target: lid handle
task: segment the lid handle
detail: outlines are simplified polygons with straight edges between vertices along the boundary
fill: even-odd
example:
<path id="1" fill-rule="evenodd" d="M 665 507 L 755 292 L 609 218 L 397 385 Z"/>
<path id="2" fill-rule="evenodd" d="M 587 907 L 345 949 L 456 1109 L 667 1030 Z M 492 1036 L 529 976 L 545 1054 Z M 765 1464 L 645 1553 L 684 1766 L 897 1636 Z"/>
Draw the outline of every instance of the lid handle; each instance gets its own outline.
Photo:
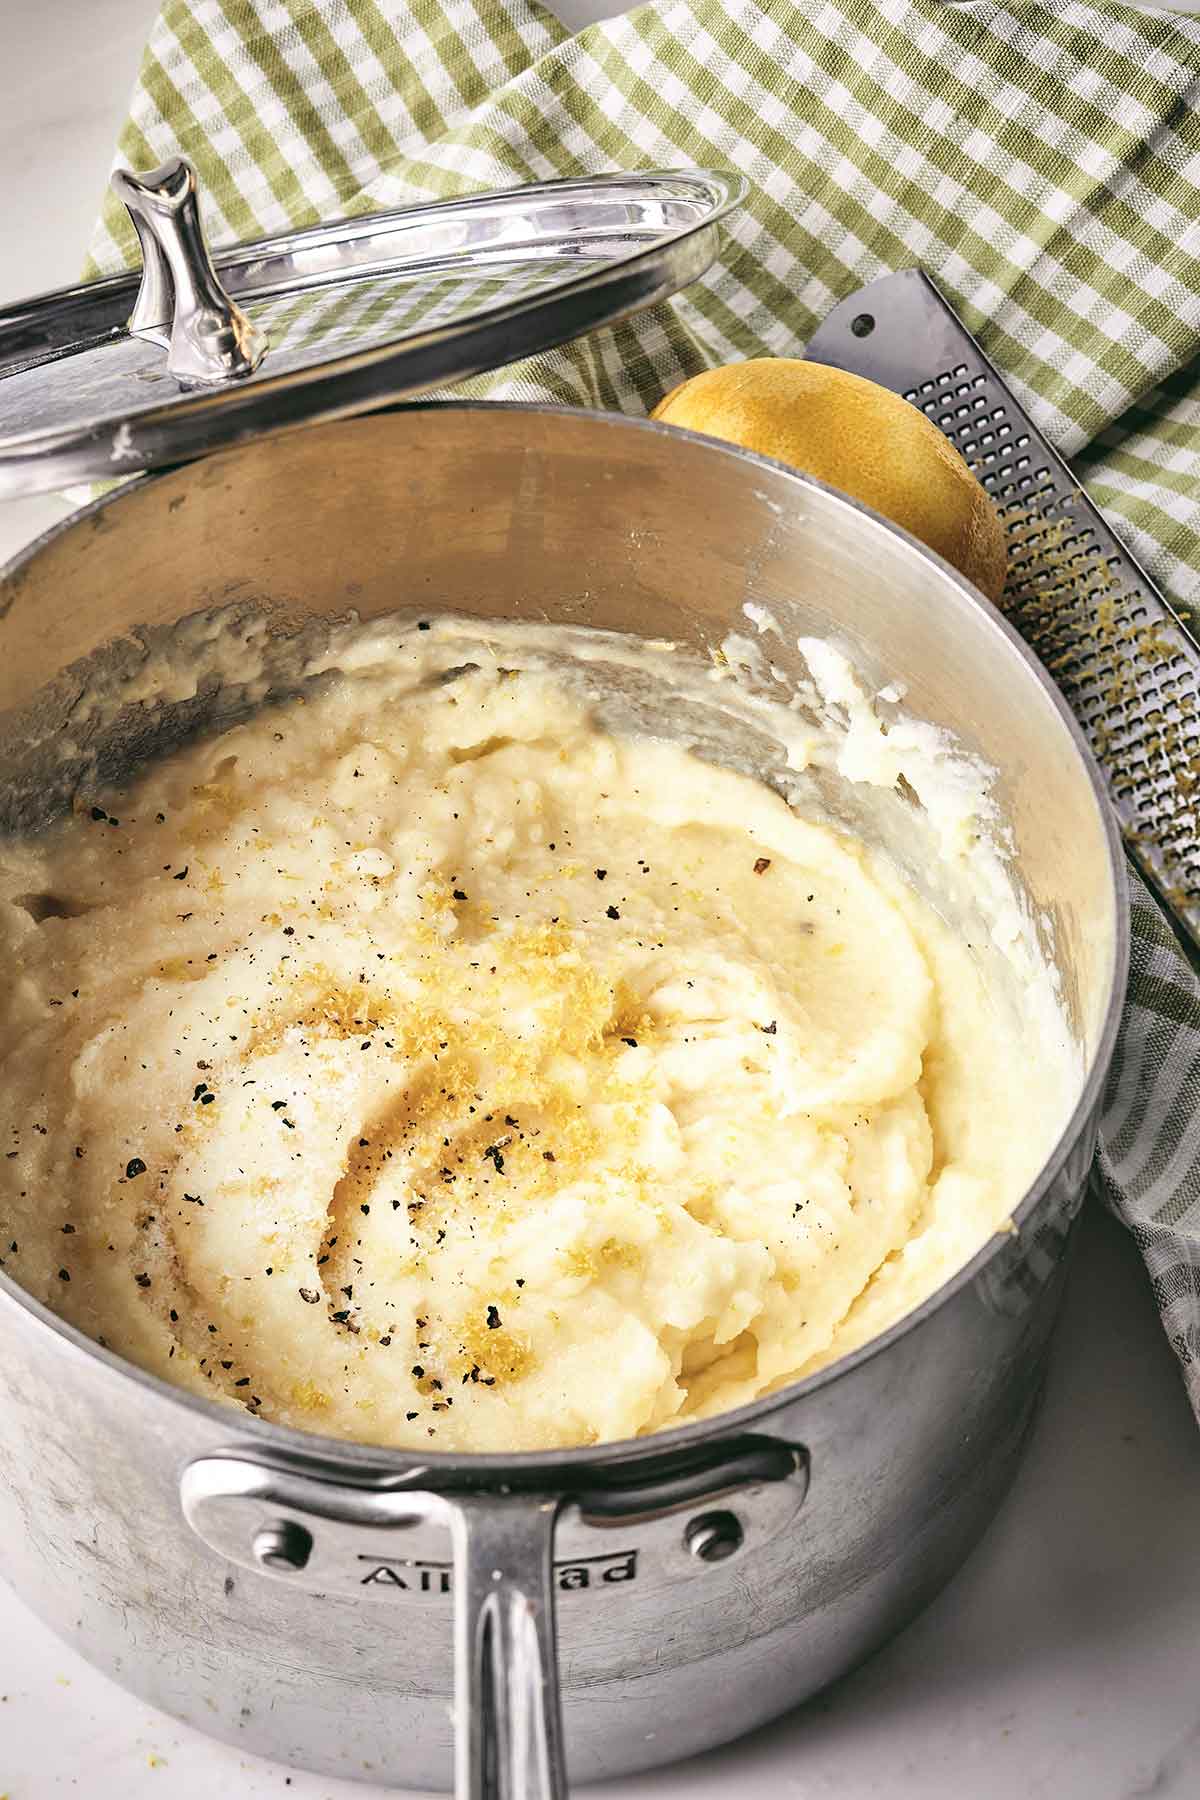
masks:
<path id="1" fill-rule="evenodd" d="M 177 155 L 143 176 L 119 169 L 111 176 L 111 185 L 128 210 L 140 242 L 143 259 L 142 281 L 128 327 L 130 334 L 167 347 L 167 370 L 185 387 L 212 386 L 247 377 L 257 368 L 267 349 L 267 339 L 225 292 L 215 271 L 200 222 L 195 171 L 186 159 Z"/>

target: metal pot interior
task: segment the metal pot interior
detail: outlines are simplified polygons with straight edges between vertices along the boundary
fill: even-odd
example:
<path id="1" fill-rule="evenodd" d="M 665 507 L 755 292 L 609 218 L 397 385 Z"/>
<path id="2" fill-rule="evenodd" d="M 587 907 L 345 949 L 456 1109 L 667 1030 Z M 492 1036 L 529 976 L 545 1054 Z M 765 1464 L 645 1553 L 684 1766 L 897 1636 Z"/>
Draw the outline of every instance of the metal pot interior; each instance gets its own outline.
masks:
<path id="1" fill-rule="evenodd" d="M 1084 1072 L 1076 1121 L 1091 1108 L 1115 1029 L 1126 930 L 1113 830 L 1083 743 L 1048 680 L 998 616 L 956 574 L 895 529 L 820 484 L 745 453 L 647 423 L 552 409 L 446 406 L 405 409 L 256 442 L 110 495 L 23 556 L 0 587 L 0 830 L 36 829 L 69 805 L 80 784 L 117 781 L 199 733 L 220 730 L 260 704 L 304 689 L 306 666 L 347 616 L 449 614 L 567 624 L 672 641 L 700 657 L 748 632 L 747 600 L 776 619 L 767 689 L 806 679 L 797 637 L 834 640 L 873 689 L 900 682 L 905 711 L 943 728 L 998 772 L 993 792 L 1011 840 L 1012 863 L 1045 952 L 1053 960 Z M 966 930 L 972 897 L 945 884 L 929 820 L 911 794 L 866 789 L 825 772 L 809 779 L 802 803 L 886 847 L 916 886 Z M 687 736 L 700 753 L 787 785 L 782 750 L 769 733 L 670 698 L 615 668 L 602 701 L 621 721 Z M 231 665 L 218 621 L 254 649 L 249 661 Z"/>

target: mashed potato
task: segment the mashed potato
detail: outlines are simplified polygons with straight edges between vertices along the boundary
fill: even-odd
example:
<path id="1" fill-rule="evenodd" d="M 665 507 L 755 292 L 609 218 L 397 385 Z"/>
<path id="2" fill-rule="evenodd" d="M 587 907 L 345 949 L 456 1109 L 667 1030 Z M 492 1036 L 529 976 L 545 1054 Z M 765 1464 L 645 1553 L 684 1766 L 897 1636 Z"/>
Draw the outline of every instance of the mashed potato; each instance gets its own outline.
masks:
<path id="1" fill-rule="evenodd" d="M 465 670 L 455 639 L 405 632 L 317 697 L 273 708 L 158 765 L 128 793 L 105 796 L 37 839 L 0 849 L 0 948 L 6 973 L 0 1026 L 0 1253 L 6 1273 L 104 1344 L 176 1383 L 306 1430 L 413 1448 L 494 1451 L 580 1444 L 644 1433 L 746 1402 L 848 1351 L 921 1301 L 1003 1223 L 1046 1154 L 1073 1097 L 1071 1061 L 1052 1044 L 1033 1055 L 968 949 L 866 845 L 796 814 L 768 787 L 666 742 L 601 730 L 578 692 L 532 661 L 514 669 L 481 652 Z"/>

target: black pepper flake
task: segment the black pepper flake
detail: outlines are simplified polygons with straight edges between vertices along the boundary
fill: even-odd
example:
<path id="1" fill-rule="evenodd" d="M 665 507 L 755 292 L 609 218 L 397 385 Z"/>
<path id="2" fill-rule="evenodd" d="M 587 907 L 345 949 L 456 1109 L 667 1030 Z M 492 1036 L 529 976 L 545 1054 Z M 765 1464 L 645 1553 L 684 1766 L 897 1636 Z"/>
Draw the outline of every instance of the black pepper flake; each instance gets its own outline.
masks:
<path id="1" fill-rule="evenodd" d="M 525 1278 L 516 1278 L 515 1285 L 519 1288 L 523 1288 L 525 1284 Z"/>
<path id="2" fill-rule="evenodd" d="M 625 1037 L 621 1040 L 627 1045 L 634 1048 L 638 1047 L 638 1042 L 636 1038 L 630 1037 Z"/>
<path id="3" fill-rule="evenodd" d="M 202 1198 L 185 1192 L 182 1197 L 185 1202 L 203 1207 L 205 1203 Z"/>
<path id="4" fill-rule="evenodd" d="M 419 1412 L 415 1411 L 408 1411 L 405 1416 L 407 1421 L 411 1422 L 419 1417 Z"/>
<path id="5" fill-rule="evenodd" d="M 606 909 L 607 917 L 614 920 L 619 919 L 620 915 L 619 911 L 615 905 L 609 905 Z"/>
<path id="6" fill-rule="evenodd" d="M 366 1203 L 360 1204 L 360 1212 L 364 1215 L 369 1215 L 370 1211 L 370 1206 Z"/>
<path id="7" fill-rule="evenodd" d="M 549 1163 L 554 1163 L 556 1160 L 555 1154 L 550 1150 L 542 1151 L 542 1156 L 543 1160 Z"/>
<path id="8" fill-rule="evenodd" d="M 420 1365 L 413 1365 L 411 1372 L 413 1378 L 419 1380 L 424 1378 L 424 1368 Z"/>
<path id="9" fill-rule="evenodd" d="M 146 1165 L 142 1159 L 135 1157 L 129 1160 L 126 1166 L 125 1172 L 127 1179 L 133 1179 L 146 1172 Z"/>
<path id="10" fill-rule="evenodd" d="M 308 1287 L 300 1287 L 298 1291 L 301 1298 L 305 1303 L 310 1305 L 317 1304 L 320 1298 L 319 1291 L 313 1289 Z"/>
<path id="11" fill-rule="evenodd" d="M 596 868 L 594 873 L 597 880 L 602 881 L 606 879 L 607 873 L 607 869 L 601 868 Z"/>
<path id="12" fill-rule="evenodd" d="M 430 622 L 426 621 L 419 621 L 417 627 L 418 631 L 429 631 L 431 628 Z M 414 1413 L 411 1417 L 416 1417 Z"/>
<path id="13" fill-rule="evenodd" d="M 60 1268 L 58 1272 L 58 1277 L 62 1282 L 69 1283 L 71 1278 L 69 1272 L 64 1268 Z"/>
<path id="14" fill-rule="evenodd" d="M 289 926 L 283 927 L 283 934 L 290 937 L 295 935 L 294 927 Z"/>
<path id="15" fill-rule="evenodd" d="M 107 817 L 106 811 L 98 806 L 92 806 L 90 815 L 93 821 L 98 822 L 104 821 Z"/>
<path id="16" fill-rule="evenodd" d="M 347 1322 L 350 1316 L 348 1308 L 342 1310 L 333 1312 L 330 1316 L 333 1321 L 340 1324 Z"/>
<path id="17" fill-rule="evenodd" d="M 151 1278 L 148 1273 L 143 1272 L 136 1275 L 135 1280 L 137 1285 L 143 1289 L 149 1289 L 151 1285 Z"/>
<path id="18" fill-rule="evenodd" d="M 504 1159 L 499 1145 L 490 1145 L 483 1151 L 483 1160 L 491 1159 L 497 1173 L 503 1173 L 504 1167 Z"/>
<path id="19" fill-rule="evenodd" d="M 180 881 L 185 879 L 189 871 L 189 865 L 185 865 L 182 869 L 174 874 L 173 879 Z"/>
<path id="20" fill-rule="evenodd" d="M 777 1021 L 772 1020 L 769 1024 L 757 1027 L 764 1035 L 776 1035 L 777 1031 Z"/>
<path id="21" fill-rule="evenodd" d="M 756 875 L 760 875 L 766 872 L 771 866 L 771 858 L 760 857 L 755 860 L 753 867 L 753 871 Z"/>
<path id="22" fill-rule="evenodd" d="M 72 1224 L 68 1223 L 61 1226 L 61 1231 L 63 1235 L 74 1235 L 76 1231 L 76 1227 Z"/>
<path id="23" fill-rule="evenodd" d="M 215 1099 L 215 1093 L 208 1092 L 200 1096 L 200 1105 L 210 1105 Z"/>
<path id="24" fill-rule="evenodd" d="M 237 1380 L 234 1384 L 236 1388 L 243 1388 L 249 1386 L 250 1382 L 250 1377 L 244 1377 Z"/>
<path id="25" fill-rule="evenodd" d="M 287 1104 L 287 1100 L 279 1100 L 271 1103 L 271 1109 L 277 1112 L 283 1110 Z"/>
<path id="26" fill-rule="evenodd" d="M 391 1335 L 382 1335 L 378 1341 L 382 1347 L 390 1347 L 392 1340 Z"/>
<path id="27" fill-rule="evenodd" d="M 501 1328 L 501 1319 L 496 1305 L 489 1305 L 487 1309 L 486 1321 L 488 1329 L 493 1330 Z"/>
<path id="28" fill-rule="evenodd" d="M 169 1313 L 169 1318 L 172 1323 L 178 1323 L 179 1316 L 176 1310 L 172 1308 Z"/>
<path id="29" fill-rule="evenodd" d="M 453 897 L 455 901 L 466 901 L 468 897 L 466 893 L 460 889 L 453 889 Z"/>

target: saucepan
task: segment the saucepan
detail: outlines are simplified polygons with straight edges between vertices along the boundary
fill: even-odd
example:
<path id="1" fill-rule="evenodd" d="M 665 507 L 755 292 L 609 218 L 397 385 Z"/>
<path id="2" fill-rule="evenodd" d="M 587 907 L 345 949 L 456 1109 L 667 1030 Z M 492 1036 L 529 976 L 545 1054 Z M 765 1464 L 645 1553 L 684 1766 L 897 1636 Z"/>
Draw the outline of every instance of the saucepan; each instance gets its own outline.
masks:
<path id="1" fill-rule="evenodd" d="M 747 453 L 646 422 L 542 407 L 404 407 L 251 443 L 129 485 L 72 517 L 9 567 L 0 593 L 0 826 L 36 823 L 68 802 L 80 756 L 110 774 L 243 710 L 248 699 L 199 666 L 193 692 L 154 696 L 133 679 L 184 619 L 266 617 L 282 672 L 289 647 L 349 615 L 440 612 L 585 624 L 706 650 L 744 629 L 748 599 L 781 623 L 771 654 L 788 678 L 800 679 L 797 637 L 832 638 L 873 679 L 903 685 L 906 705 L 991 764 L 1019 878 L 1047 935 L 1084 1068 L 1077 1107 L 1009 1227 L 915 1312 L 856 1353 L 741 1410 L 646 1438 L 549 1454 L 419 1456 L 298 1433 L 173 1390 L 76 1333 L 0 1273 L 0 1570 L 30 1606 L 93 1662 L 152 1704 L 244 1749 L 325 1774 L 513 1800 L 662 1763 L 728 1740 L 812 1695 L 897 1631 L 950 1578 L 1000 1504 L 1034 1415 L 1122 998 L 1128 938 L 1120 850 L 1094 768 L 1057 691 L 1001 617 L 956 573 L 898 530 L 821 484 Z M 100 723 L 77 706 L 90 658 L 131 671 L 130 704 Z"/>

